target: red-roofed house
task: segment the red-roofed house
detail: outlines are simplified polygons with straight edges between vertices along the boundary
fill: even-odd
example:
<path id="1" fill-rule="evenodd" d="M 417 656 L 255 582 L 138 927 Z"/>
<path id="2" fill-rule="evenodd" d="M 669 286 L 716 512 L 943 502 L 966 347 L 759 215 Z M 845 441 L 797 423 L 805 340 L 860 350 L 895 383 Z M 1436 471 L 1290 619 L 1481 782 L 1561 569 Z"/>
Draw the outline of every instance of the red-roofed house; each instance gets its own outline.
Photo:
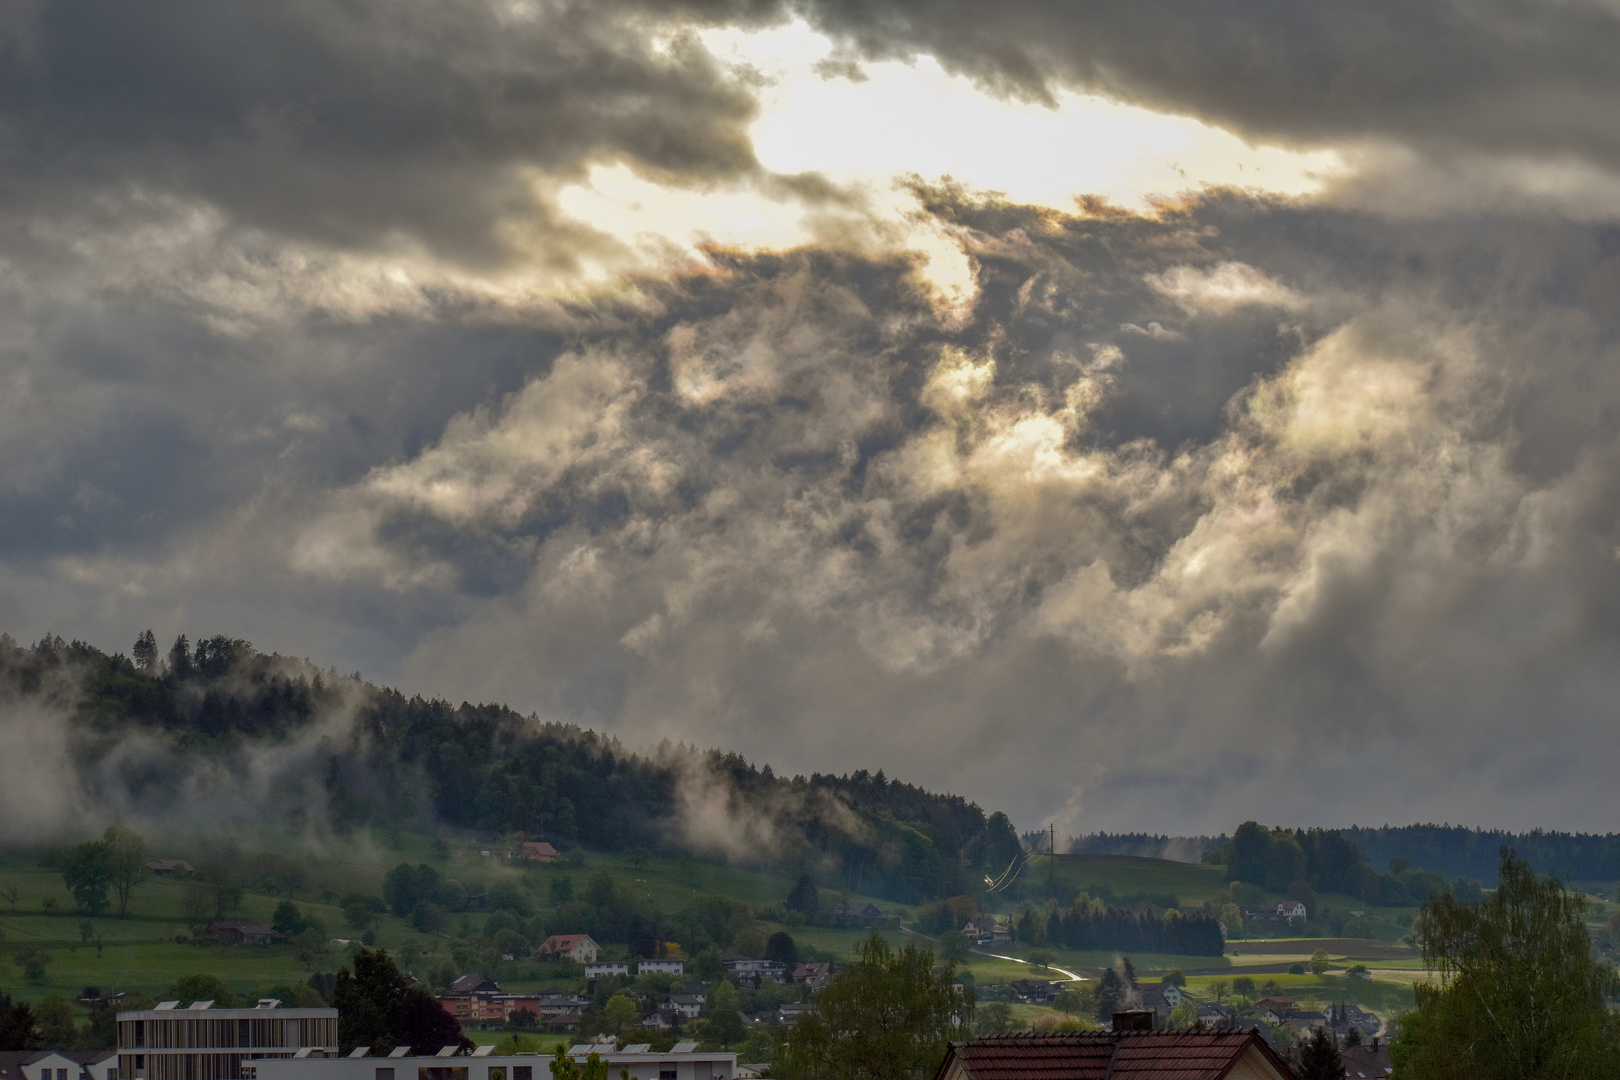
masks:
<path id="1" fill-rule="evenodd" d="M 1256 1032 L 1127 1031 L 1123 1032 L 1074 1032 L 996 1036 L 952 1045 L 934 1080 L 1149 1080 L 1292 1080 L 1292 1072 Z"/>
<path id="2" fill-rule="evenodd" d="M 535 842 L 523 842 L 522 849 L 524 857 L 528 859 L 544 862 L 554 862 L 560 854 L 550 842 L 538 841 Z"/>
<path id="3" fill-rule="evenodd" d="M 569 958 L 583 965 L 596 962 L 599 950 L 598 944 L 587 934 L 574 934 L 572 935 L 554 935 L 546 939 L 537 950 L 537 954 L 542 957 Z"/>

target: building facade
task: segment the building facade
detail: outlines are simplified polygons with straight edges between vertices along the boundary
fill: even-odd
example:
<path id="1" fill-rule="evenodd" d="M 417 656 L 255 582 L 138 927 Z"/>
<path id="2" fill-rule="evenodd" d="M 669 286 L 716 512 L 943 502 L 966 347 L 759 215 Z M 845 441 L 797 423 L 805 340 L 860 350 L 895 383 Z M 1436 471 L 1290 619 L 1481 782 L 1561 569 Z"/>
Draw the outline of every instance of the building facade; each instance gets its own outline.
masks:
<path id="1" fill-rule="evenodd" d="M 121 1012 L 117 1015 L 118 1043 L 118 1075 L 121 1080 L 240 1080 L 244 1060 L 292 1057 L 302 1051 L 336 1051 L 338 1044 L 338 1012 L 334 1009 L 282 1009 L 269 1000 L 251 1009 L 213 1009 L 210 1002 L 198 1002 L 186 1009 L 177 1009 L 177 1002 L 162 1002 L 153 1010 Z"/>
<path id="2" fill-rule="evenodd" d="M 474 1055 L 417 1056 L 404 1052 L 400 1056 L 314 1057 L 252 1061 L 243 1080 L 551 1080 L 550 1057 L 533 1054 L 498 1056 L 483 1052 L 493 1047 L 481 1047 Z M 663 1053 L 653 1051 L 648 1044 L 634 1044 L 619 1052 L 612 1043 L 600 1045 L 580 1044 L 571 1048 L 568 1056 L 583 1066 L 591 1053 L 598 1053 L 612 1078 L 627 1070 L 632 1080 L 736 1080 L 736 1054 L 698 1051 L 696 1042 L 684 1042 Z"/>

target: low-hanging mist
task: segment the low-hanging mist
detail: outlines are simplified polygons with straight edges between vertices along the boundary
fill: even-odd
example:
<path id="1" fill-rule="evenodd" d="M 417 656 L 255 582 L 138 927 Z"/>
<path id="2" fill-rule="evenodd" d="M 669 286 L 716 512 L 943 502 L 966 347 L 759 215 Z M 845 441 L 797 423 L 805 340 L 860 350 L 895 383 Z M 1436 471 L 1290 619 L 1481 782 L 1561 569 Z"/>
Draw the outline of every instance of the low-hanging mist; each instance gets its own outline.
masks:
<path id="1" fill-rule="evenodd" d="M 134 824 L 155 834 L 227 841 L 244 825 L 301 839 L 315 848 L 341 846 L 365 829 L 451 830 L 489 837 L 538 837 L 615 851 L 643 847 L 815 875 L 826 884 L 910 901 L 964 891 L 993 866 L 999 873 L 1020 850 L 1011 822 L 959 797 L 937 795 L 879 774 L 779 778 L 737 756 L 667 744 L 642 754 L 591 731 L 523 716 L 503 707 L 414 698 L 290 658 L 257 653 L 246 641 L 223 636 L 176 644 L 166 661 L 115 654 L 50 636 L 25 649 L 5 635 L 0 638 L 0 743 L 18 774 L 1 797 L 0 845 L 38 848 L 94 834 L 107 820 Z"/>

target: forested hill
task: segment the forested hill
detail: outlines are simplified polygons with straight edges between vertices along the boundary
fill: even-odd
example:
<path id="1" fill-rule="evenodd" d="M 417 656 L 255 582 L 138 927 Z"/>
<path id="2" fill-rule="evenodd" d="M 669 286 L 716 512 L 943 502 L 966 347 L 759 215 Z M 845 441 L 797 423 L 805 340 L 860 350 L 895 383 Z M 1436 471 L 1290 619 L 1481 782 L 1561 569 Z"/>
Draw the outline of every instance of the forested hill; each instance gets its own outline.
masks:
<path id="1" fill-rule="evenodd" d="M 815 872 L 821 881 L 906 902 L 961 893 L 988 871 L 1000 873 L 1019 851 L 1018 835 L 1005 815 L 863 770 L 842 776 L 779 777 L 732 754 L 671 746 L 641 754 L 593 731 L 524 716 L 504 706 L 462 704 L 412 697 L 285 656 L 260 654 L 246 641 L 217 635 L 190 645 L 183 636 L 164 652 L 147 632 L 128 656 L 52 636 L 25 647 L 0 634 L 0 724 L 53 725 L 59 734 L 58 759 L 29 762 L 32 771 L 67 770 L 61 784 L 40 790 L 34 812 L 59 804 L 59 813 L 92 826 L 99 820 L 277 821 L 339 835 L 362 826 L 429 826 L 503 838 L 514 835 L 610 849 L 642 847 Z M 30 838 L 0 835 L 13 844 Z"/>

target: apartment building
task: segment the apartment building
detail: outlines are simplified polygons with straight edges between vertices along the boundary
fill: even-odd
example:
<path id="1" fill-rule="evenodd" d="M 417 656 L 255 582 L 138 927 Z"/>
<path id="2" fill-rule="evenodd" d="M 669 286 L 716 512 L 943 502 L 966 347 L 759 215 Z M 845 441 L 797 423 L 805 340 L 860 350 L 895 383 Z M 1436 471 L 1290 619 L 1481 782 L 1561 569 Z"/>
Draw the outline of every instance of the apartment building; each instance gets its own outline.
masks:
<path id="1" fill-rule="evenodd" d="M 336 1052 L 338 1041 L 338 1012 L 334 1009 L 283 1009 L 275 999 L 266 999 L 251 1009 L 214 1009 L 209 1001 L 196 1002 L 182 1010 L 174 1000 L 160 1003 L 152 1010 L 118 1012 L 118 1074 L 121 1080 L 240 1080 L 244 1060 L 290 1058 L 317 1050 Z"/>

